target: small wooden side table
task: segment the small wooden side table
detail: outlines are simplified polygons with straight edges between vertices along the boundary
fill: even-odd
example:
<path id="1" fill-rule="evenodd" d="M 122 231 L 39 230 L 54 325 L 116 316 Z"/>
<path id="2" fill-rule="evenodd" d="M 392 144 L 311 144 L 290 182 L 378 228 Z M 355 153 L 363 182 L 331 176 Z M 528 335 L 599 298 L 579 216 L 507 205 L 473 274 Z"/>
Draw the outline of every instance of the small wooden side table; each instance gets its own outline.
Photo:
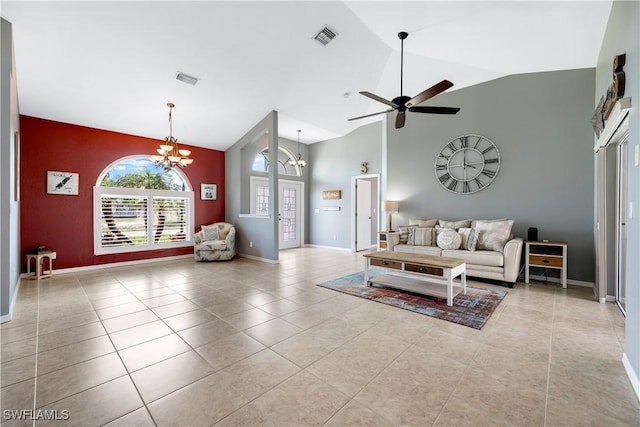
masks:
<path id="1" fill-rule="evenodd" d="M 525 241 L 525 283 L 529 283 L 529 267 L 539 267 L 557 269 L 562 273 L 560 277 L 563 288 L 567 288 L 567 242 L 559 241 Z"/>
<path id="2" fill-rule="evenodd" d="M 53 261 L 56 257 L 56 252 L 50 251 L 52 252 L 44 252 L 40 253 L 26 254 L 27 260 L 27 275 L 28 279 L 33 280 L 38 280 L 52 277 L 53 265 Z M 35 270 L 32 275 L 31 266 L 33 260 L 35 263 Z M 45 266 L 45 260 L 49 261 L 48 262 L 48 270 Z"/>

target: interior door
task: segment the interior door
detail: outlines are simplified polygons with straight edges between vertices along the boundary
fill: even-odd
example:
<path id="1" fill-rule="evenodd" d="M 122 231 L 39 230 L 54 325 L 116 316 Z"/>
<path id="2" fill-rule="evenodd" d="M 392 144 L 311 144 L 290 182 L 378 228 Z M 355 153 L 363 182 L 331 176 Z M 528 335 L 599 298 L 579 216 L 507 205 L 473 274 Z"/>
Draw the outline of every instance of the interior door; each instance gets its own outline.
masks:
<path id="1" fill-rule="evenodd" d="M 279 180 L 279 245 L 280 249 L 289 249 L 301 246 L 301 213 L 302 187 L 301 183 Z"/>
<path id="2" fill-rule="evenodd" d="M 355 211 L 356 219 L 356 242 L 355 247 L 357 251 L 368 249 L 371 247 L 371 223 L 372 219 L 371 196 L 371 182 L 365 179 L 356 179 L 356 207 Z"/>
<path id="3" fill-rule="evenodd" d="M 616 302 L 624 315 L 626 311 L 626 283 L 627 229 L 626 225 L 628 212 L 627 211 L 627 169 L 628 141 L 624 140 L 617 145 L 617 161 L 616 192 L 617 196 L 616 211 L 616 290 L 615 294 Z"/>

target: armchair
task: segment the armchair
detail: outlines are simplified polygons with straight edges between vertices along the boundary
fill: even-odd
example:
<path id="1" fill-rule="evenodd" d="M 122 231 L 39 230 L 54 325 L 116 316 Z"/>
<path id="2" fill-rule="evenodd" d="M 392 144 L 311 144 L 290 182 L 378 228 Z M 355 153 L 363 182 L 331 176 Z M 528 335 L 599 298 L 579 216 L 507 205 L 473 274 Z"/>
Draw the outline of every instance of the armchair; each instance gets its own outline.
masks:
<path id="1" fill-rule="evenodd" d="M 231 260 L 235 255 L 235 227 L 231 224 L 223 222 L 219 222 L 207 226 L 203 226 L 201 230 L 194 234 L 194 257 L 196 261 L 212 261 Z"/>

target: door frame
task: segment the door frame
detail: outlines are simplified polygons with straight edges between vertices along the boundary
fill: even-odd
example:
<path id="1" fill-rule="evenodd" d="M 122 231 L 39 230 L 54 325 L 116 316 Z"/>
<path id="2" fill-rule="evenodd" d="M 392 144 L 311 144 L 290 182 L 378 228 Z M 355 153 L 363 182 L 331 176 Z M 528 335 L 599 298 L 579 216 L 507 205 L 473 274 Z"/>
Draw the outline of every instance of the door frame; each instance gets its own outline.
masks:
<path id="1" fill-rule="evenodd" d="M 354 176 L 351 177 L 350 190 L 350 222 L 349 220 L 350 228 L 350 248 L 351 252 L 356 252 L 355 239 L 356 241 L 356 218 L 355 214 L 356 210 L 356 195 L 355 188 L 357 179 L 367 179 L 375 181 L 377 185 L 377 196 L 372 199 L 372 210 L 376 210 L 375 215 L 377 222 L 377 231 L 380 231 L 381 217 L 381 211 L 380 213 L 381 200 L 380 173 L 374 174 L 366 174 Z"/>

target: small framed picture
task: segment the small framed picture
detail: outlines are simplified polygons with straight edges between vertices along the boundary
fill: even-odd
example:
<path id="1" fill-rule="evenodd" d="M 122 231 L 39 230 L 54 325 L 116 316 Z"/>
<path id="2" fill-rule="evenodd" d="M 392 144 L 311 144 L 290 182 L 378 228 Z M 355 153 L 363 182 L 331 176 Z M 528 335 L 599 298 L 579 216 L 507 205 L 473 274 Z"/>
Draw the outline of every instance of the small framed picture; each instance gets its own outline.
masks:
<path id="1" fill-rule="evenodd" d="M 217 185 L 215 184 L 201 184 L 201 200 L 216 200 L 217 198 Z"/>
<path id="2" fill-rule="evenodd" d="M 326 190 L 322 192 L 323 194 L 323 200 L 337 200 L 341 199 L 341 190 Z"/>
<path id="3" fill-rule="evenodd" d="M 79 195 L 79 173 L 52 171 L 47 171 L 47 193 L 50 194 L 73 195 Z"/>

